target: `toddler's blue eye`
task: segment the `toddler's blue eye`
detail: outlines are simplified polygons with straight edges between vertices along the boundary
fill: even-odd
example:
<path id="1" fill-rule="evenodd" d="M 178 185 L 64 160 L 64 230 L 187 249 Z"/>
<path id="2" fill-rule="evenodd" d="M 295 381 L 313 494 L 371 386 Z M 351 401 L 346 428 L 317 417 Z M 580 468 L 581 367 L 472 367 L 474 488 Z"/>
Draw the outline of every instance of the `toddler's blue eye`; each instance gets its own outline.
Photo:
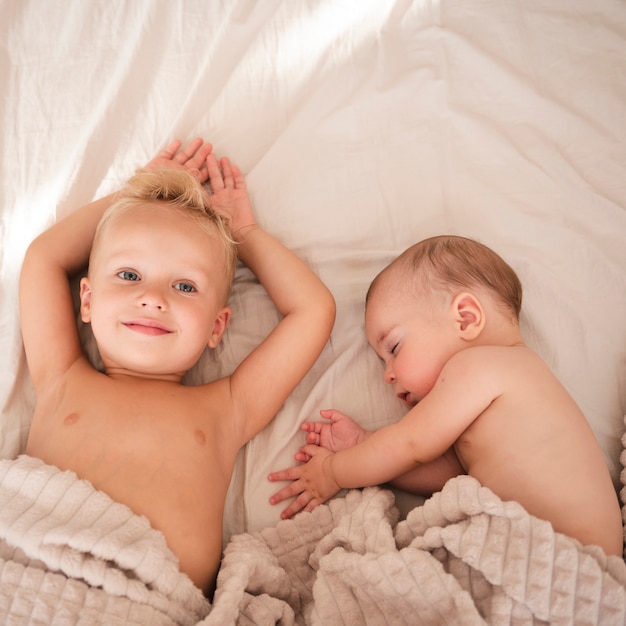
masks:
<path id="1" fill-rule="evenodd" d="M 139 280 L 139 276 L 136 272 L 129 270 L 124 270 L 120 272 L 119 271 L 118 276 L 124 280 L 131 281 L 137 281 Z"/>
<path id="2" fill-rule="evenodd" d="M 195 287 L 189 283 L 181 282 L 176 284 L 174 288 L 186 293 L 191 293 L 195 291 Z"/>

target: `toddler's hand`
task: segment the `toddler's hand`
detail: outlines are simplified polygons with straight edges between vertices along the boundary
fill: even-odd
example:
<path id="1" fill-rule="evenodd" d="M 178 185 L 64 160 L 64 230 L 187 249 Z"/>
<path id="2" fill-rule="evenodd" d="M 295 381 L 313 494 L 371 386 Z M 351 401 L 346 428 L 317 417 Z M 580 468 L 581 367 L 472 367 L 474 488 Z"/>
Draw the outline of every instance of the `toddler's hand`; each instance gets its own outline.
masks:
<path id="1" fill-rule="evenodd" d="M 164 149 L 146 165 L 146 169 L 155 169 L 164 168 L 185 170 L 192 174 L 201 184 L 207 181 L 209 177 L 207 165 L 207 158 L 212 151 L 212 144 L 204 142 L 203 138 L 196 138 L 181 150 L 180 149 L 182 144 L 180 140 L 175 140 Z"/>
<path id="2" fill-rule="evenodd" d="M 212 207 L 219 214 L 228 219 L 233 236 L 237 239 L 237 233 L 242 229 L 256 224 L 248 194 L 245 179 L 239 168 L 225 156 L 218 162 L 214 154 L 209 153 L 206 158 L 207 171 L 212 193 Z"/>

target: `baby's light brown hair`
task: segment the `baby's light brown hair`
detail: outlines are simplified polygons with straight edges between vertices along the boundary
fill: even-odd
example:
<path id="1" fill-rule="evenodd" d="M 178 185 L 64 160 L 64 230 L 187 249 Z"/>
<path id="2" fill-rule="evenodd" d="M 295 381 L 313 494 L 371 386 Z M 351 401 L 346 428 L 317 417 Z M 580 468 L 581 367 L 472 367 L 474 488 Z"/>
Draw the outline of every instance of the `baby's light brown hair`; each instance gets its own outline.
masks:
<path id="1" fill-rule="evenodd" d="M 391 271 L 403 271 L 415 280 L 414 286 L 421 290 L 439 290 L 450 293 L 460 290 L 481 287 L 487 289 L 501 306 L 518 322 L 522 303 L 522 285 L 515 271 L 496 253 L 486 246 L 472 239 L 450 235 L 442 235 L 420 241 L 406 250 L 375 277 L 370 286 L 366 298 L 366 305 L 380 280 Z"/>
<path id="2" fill-rule="evenodd" d="M 100 234 L 106 225 L 113 217 L 133 208 L 151 202 L 160 202 L 196 218 L 199 226 L 220 242 L 224 250 L 226 287 L 226 299 L 230 291 L 234 277 L 237 259 L 236 243 L 232 235 L 227 219 L 215 212 L 211 203 L 211 198 L 196 179 L 187 171 L 164 168 L 155 170 L 141 169 L 127 181 L 118 198 L 105 212 L 96 229 L 92 250 L 97 246 Z"/>

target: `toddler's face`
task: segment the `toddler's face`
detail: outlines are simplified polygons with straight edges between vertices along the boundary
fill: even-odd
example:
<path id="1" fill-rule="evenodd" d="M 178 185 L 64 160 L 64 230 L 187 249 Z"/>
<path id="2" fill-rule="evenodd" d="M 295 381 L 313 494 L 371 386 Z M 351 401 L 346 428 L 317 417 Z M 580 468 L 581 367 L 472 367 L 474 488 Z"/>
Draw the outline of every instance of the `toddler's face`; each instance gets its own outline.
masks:
<path id="1" fill-rule="evenodd" d="M 223 303 L 226 279 L 224 251 L 218 240 L 200 227 L 195 218 L 161 203 L 155 202 L 121 212 L 107 223 L 90 262 L 89 277 L 81 281 L 81 314 L 84 321 L 90 322 L 106 371 L 121 371 L 153 377 L 180 377 L 196 363 L 205 347 L 217 345 L 228 322 L 230 312 Z"/>
<path id="2" fill-rule="evenodd" d="M 366 311 L 365 324 L 368 341 L 385 365 L 384 380 L 392 385 L 397 396 L 410 407 L 415 406 L 433 387 L 445 363 L 458 349 L 458 336 L 447 312 L 448 308 L 440 298 L 426 298 L 420 303 L 415 296 L 404 293 L 402 281 L 392 276 L 380 282 L 370 297 Z"/>

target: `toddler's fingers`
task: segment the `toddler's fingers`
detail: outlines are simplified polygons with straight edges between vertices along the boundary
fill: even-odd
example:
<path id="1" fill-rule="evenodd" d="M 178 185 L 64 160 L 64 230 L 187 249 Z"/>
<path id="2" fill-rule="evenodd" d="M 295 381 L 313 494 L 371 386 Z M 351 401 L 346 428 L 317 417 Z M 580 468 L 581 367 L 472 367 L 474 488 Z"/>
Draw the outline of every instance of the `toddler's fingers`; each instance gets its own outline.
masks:
<path id="1" fill-rule="evenodd" d="M 198 137 L 185 146 L 174 158 L 178 163 L 182 164 L 186 163 L 193 158 L 197 151 L 201 148 L 204 143 L 203 139 Z"/>
<path id="2" fill-rule="evenodd" d="M 211 151 L 206 158 L 206 165 L 210 184 L 213 192 L 224 190 L 224 183 L 221 170 L 215 156 Z"/>
<path id="3" fill-rule="evenodd" d="M 233 188 L 234 186 L 233 169 L 229 159 L 227 157 L 223 157 L 220 162 L 221 166 L 224 184 L 226 188 Z"/>
<path id="4" fill-rule="evenodd" d="M 179 149 L 182 144 L 181 140 L 175 139 L 165 148 L 159 152 L 158 157 L 164 158 L 170 160 L 171 160 Z"/>
<path id="5" fill-rule="evenodd" d="M 232 173 L 234 181 L 234 185 L 236 189 L 246 189 L 246 183 L 245 178 L 239 167 L 234 164 L 230 164 L 232 165 Z"/>
<path id="6" fill-rule="evenodd" d="M 199 170 L 206 167 L 206 161 L 208 156 L 212 151 L 212 144 L 208 143 L 204 143 L 195 153 L 189 160 L 188 165 L 190 164 L 195 167 Z"/>

